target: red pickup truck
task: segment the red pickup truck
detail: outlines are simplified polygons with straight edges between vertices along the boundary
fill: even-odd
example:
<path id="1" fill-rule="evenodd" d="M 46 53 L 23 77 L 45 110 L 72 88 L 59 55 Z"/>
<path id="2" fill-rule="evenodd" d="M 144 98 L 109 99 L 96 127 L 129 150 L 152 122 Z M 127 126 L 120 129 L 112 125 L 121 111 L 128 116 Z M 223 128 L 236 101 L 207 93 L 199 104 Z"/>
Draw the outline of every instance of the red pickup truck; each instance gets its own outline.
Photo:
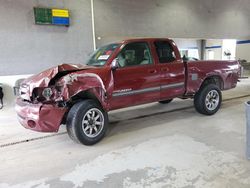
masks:
<path id="1" fill-rule="evenodd" d="M 17 99 L 15 108 L 20 122 L 24 127 L 33 130 L 43 132 L 57 132 L 60 125 L 66 123 L 67 131 L 70 137 L 77 142 L 87 145 L 95 144 L 103 138 L 108 127 L 108 112 L 112 110 L 131 106 L 154 102 L 167 103 L 171 102 L 175 98 L 193 98 L 195 109 L 200 113 L 207 115 L 211 115 L 217 112 L 220 107 L 222 99 L 221 90 L 230 89 L 236 87 L 240 71 L 240 64 L 236 61 L 183 61 L 176 45 L 171 39 L 146 38 L 148 39 L 139 39 L 125 40 L 119 43 L 115 43 L 104 46 L 96 50 L 91 56 L 86 65 L 75 65 L 65 64 L 54 67 L 27 79 L 20 85 L 20 95 Z"/>

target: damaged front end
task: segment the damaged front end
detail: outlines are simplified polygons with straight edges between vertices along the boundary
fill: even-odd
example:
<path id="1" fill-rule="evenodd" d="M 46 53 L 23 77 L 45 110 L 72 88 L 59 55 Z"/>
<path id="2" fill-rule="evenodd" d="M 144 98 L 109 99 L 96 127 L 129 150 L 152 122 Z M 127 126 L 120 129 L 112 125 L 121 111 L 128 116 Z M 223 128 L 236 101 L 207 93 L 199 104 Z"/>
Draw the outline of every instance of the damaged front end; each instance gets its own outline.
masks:
<path id="1" fill-rule="evenodd" d="M 40 87 L 34 88 L 32 94 L 31 99 L 33 103 L 53 103 L 59 107 L 65 107 L 66 105 L 64 101 L 64 98 L 61 92 L 61 87 L 53 86 L 49 86 L 51 87 Z"/>
<path id="2" fill-rule="evenodd" d="M 21 84 L 20 89 L 20 95 L 16 100 L 16 104 L 15 109 L 18 115 L 18 119 L 21 124 L 26 128 L 36 131 L 43 132 L 58 132 L 59 127 L 63 120 L 65 115 L 68 110 L 67 102 L 69 102 L 71 93 L 73 94 L 74 92 L 69 90 L 66 83 L 62 81 L 57 83 L 58 80 L 71 73 L 75 73 L 76 71 L 80 71 L 92 68 L 91 67 L 79 65 L 69 65 L 65 64 L 47 70 L 37 75 L 35 75 L 27 79 Z"/>
<path id="3" fill-rule="evenodd" d="M 66 113 L 67 109 L 63 107 L 59 107 L 53 103 L 49 104 L 37 103 L 30 103 L 21 99 L 22 98 L 17 98 L 16 100 L 16 104 L 15 109 L 18 115 L 18 119 L 22 126 L 23 125 L 25 128 L 30 129 L 35 131 L 44 132 L 57 132 L 61 123 L 65 113 Z"/>

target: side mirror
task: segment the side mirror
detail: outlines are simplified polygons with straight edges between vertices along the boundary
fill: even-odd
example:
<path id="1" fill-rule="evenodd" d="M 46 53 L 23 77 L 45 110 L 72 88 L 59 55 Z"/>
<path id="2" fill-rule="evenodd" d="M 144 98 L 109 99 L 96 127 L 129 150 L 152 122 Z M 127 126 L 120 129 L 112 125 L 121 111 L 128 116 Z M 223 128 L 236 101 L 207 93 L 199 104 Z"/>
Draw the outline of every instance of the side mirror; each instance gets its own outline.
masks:
<path id="1" fill-rule="evenodd" d="M 116 70 L 119 66 L 118 62 L 118 58 L 116 58 L 112 61 L 111 66 L 112 71 L 113 70 Z"/>

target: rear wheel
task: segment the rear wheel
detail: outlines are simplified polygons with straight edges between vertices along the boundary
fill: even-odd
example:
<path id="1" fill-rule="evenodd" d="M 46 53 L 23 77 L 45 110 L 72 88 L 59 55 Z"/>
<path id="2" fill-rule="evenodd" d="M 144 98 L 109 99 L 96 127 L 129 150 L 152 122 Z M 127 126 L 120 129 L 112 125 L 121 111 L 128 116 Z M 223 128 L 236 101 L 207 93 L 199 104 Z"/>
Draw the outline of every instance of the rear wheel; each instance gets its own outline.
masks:
<path id="1" fill-rule="evenodd" d="M 199 90 L 201 91 L 197 92 L 194 98 L 194 104 L 195 108 L 199 113 L 207 115 L 212 115 L 216 113 L 219 109 L 221 105 L 222 97 L 219 87 L 214 84 L 210 84 L 205 86 L 204 86 Z"/>
<path id="2" fill-rule="evenodd" d="M 173 99 L 171 99 L 167 100 L 159 101 L 159 103 L 163 104 L 167 104 L 173 101 Z"/>
<path id="3" fill-rule="evenodd" d="M 108 124 L 108 117 L 106 112 L 93 100 L 85 100 L 74 105 L 70 110 L 68 115 L 66 124 L 67 128 L 68 135 L 75 141 L 79 143 L 81 143 L 85 145 L 92 145 L 98 142 L 104 137 L 107 130 Z"/>

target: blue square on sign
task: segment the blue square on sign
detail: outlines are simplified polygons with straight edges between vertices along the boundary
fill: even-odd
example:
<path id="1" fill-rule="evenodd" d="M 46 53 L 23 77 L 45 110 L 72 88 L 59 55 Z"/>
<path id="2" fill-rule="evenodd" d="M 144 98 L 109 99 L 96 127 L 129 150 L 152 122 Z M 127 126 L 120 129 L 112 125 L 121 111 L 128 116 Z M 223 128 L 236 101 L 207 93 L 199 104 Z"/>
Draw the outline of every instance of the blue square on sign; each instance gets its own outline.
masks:
<path id="1" fill-rule="evenodd" d="M 69 18 L 63 17 L 52 17 L 52 24 L 57 25 L 66 25 L 66 26 L 70 25 L 70 23 Z"/>

